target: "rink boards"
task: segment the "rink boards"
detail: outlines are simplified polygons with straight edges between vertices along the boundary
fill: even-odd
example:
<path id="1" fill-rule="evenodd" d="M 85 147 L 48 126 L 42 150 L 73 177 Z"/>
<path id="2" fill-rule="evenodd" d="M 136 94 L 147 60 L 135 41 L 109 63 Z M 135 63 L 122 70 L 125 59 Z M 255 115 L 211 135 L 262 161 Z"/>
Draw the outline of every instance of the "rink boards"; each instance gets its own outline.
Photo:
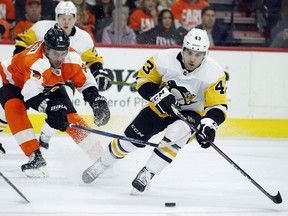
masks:
<path id="1" fill-rule="evenodd" d="M 223 48 L 211 50 L 209 54 L 220 63 L 229 75 L 229 79 L 227 82 L 227 93 L 229 101 L 229 106 L 228 119 L 220 128 L 218 134 L 221 136 L 244 136 L 267 137 L 288 137 L 288 81 L 287 76 L 288 60 L 288 56 L 287 52 L 278 50 L 252 49 L 247 50 L 238 48 L 239 49 Z M 103 46 L 98 48 L 98 52 L 103 56 L 104 62 L 104 68 L 113 76 L 113 80 L 130 83 L 135 82 L 135 78 L 137 71 L 147 59 L 161 49 L 160 48 L 120 47 L 105 47 Z M 107 91 L 101 92 L 108 100 L 111 109 L 112 117 L 108 125 L 101 128 L 112 132 L 122 133 L 125 128 L 137 114 L 146 103 L 132 87 L 120 85 L 112 85 Z M 81 95 L 77 93 L 72 101 L 79 113 L 93 125 L 90 106 L 84 103 Z M 39 132 L 45 116 L 29 110 L 29 115 L 37 133 Z M 13 49 L 13 45 L 0 45 L 0 49 L 7 52 L 0 52 L 0 60 L 12 55 Z"/>

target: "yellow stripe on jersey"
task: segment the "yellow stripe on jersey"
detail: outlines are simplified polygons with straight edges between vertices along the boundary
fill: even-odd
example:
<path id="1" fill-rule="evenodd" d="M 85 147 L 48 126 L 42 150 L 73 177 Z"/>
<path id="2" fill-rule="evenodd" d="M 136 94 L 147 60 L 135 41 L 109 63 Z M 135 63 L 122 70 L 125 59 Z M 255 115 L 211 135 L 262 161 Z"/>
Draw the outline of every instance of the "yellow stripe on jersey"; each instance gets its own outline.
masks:
<path id="1" fill-rule="evenodd" d="M 169 115 L 165 113 L 166 114 L 161 113 L 155 106 L 153 102 L 149 102 L 148 105 L 158 116 L 164 118 L 169 116 Z"/>
<path id="2" fill-rule="evenodd" d="M 152 82 L 156 84 L 160 85 L 162 81 L 162 77 L 157 70 L 157 68 L 155 62 L 154 57 L 150 57 L 144 64 L 142 68 L 140 69 L 139 69 L 137 77 L 137 83 L 136 88 L 138 89 L 144 84 L 148 82 Z"/>
<path id="3" fill-rule="evenodd" d="M 90 67 L 93 64 L 98 62 L 102 64 L 103 65 L 104 63 L 102 57 L 103 56 L 100 56 L 96 50 L 96 48 L 95 47 L 91 48 L 82 53 L 81 57 L 82 61 L 86 62 L 87 63 L 89 64 L 86 66 Z"/>
<path id="4" fill-rule="evenodd" d="M 17 35 L 17 39 L 15 43 L 16 46 L 21 46 L 25 48 L 32 44 L 36 41 L 37 41 L 37 38 L 35 33 L 33 29 L 31 28 L 27 29 L 29 30 L 22 32 L 24 33 L 20 33 Z"/>

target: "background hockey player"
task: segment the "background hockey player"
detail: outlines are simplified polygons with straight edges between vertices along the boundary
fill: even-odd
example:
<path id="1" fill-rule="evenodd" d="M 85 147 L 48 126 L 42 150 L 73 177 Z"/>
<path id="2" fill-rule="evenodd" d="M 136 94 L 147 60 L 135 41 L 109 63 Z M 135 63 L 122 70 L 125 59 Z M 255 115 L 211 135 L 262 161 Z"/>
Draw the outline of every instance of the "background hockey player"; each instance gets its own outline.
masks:
<path id="1" fill-rule="evenodd" d="M 132 183 L 134 188 L 142 192 L 149 188 L 150 182 L 154 175 L 158 175 L 169 164 L 173 161 L 179 150 L 185 146 L 191 138 L 191 132 L 189 126 L 177 118 L 172 110 L 171 105 L 178 106 L 182 114 L 187 117 L 194 126 L 199 126 L 199 132 L 195 135 L 197 140 L 201 147 L 206 148 L 210 146 L 207 141 L 213 141 L 215 137 L 215 133 L 218 126 L 223 123 L 226 117 L 227 104 L 225 80 L 225 75 L 223 70 L 217 62 L 208 56 L 209 40 L 206 31 L 193 28 L 184 38 L 182 49 L 169 49 L 161 51 L 146 61 L 142 68 L 138 71 L 137 82 L 137 88 L 140 95 L 145 99 L 150 101 L 147 107 L 144 108 L 124 131 L 125 136 L 146 141 L 147 141 L 154 135 L 166 129 L 165 134 L 160 143 L 176 142 L 176 144 L 160 148 L 155 148 L 152 154 L 146 164 L 140 171 Z M 82 178 L 85 183 L 89 183 L 95 180 L 104 170 L 117 161 L 124 158 L 127 154 L 145 146 L 126 141 L 114 139 L 96 162 L 83 172 Z"/>
<path id="2" fill-rule="evenodd" d="M 91 159 L 96 160 L 102 151 L 102 147 L 98 140 L 96 135 L 84 132 L 80 132 L 70 128 L 66 128 L 68 122 L 88 126 L 82 118 L 77 113 L 72 103 L 63 86 L 67 80 L 71 80 L 78 91 L 82 93 L 85 101 L 89 103 L 94 113 L 94 123 L 99 126 L 107 123 L 110 117 L 110 112 L 105 98 L 98 93 L 96 81 L 91 73 L 82 62 L 79 54 L 72 48 L 70 48 L 70 41 L 65 31 L 56 25 L 48 30 L 44 37 L 44 41 L 40 41 L 35 43 L 29 48 L 14 56 L 1 62 L 0 73 L 4 84 L 0 91 L 0 101 L 5 110 L 6 118 L 12 133 L 17 142 L 25 154 L 29 159 L 28 163 L 21 166 L 22 171 L 27 175 L 32 177 L 46 176 L 45 168 L 46 163 L 40 152 L 38 142 L 35 136 L 34 130 L 28 117 L 26 109 L 29 107 L 34 109 L 39 112 L 47 113 L 47 122 L 52 128 L 67 132 L 76 143 L 89 155 Z"/>
<path id="3" fill-rule="evenodd" d="M 57 23 L 58 23 L 60 27 L 64 29 L 70 39 L 71 47 L 75 49 L 81 56 L 82 61 L 86 63 L 87 67 L 90 69 L 98 84 L 98 88 L 101 90 L 106 90 L 109 80 L 104 78 L 108 76 L 107 72 L 103 71 L 103 61 L 101 56 L 97 52 L 94 46 L 93 41 L 89 34 L 85 31 L 75 26 L 77 19 L 77 9 L 73 2 L 69 1 L 60 1 L 57 5 L 55 9 L 56 21 L 46 20 L 39 21 L 33 25 L 30 29 L 22 33 L 17 35 L 15 46 L 14 55 L 22 51 L 30 45 L 36 41 L 43 40 L 44 36 L 48 29 L 52 27 Z M 46 124 L 44 124 L 39 140 L 41 146 L 48 149 L 49 145 L 50 138 L 54 135 L 56 131 L 52 129 Z M 69 92 L 69 88 L 66 88 L 69 94 L 73 94 Z"/>

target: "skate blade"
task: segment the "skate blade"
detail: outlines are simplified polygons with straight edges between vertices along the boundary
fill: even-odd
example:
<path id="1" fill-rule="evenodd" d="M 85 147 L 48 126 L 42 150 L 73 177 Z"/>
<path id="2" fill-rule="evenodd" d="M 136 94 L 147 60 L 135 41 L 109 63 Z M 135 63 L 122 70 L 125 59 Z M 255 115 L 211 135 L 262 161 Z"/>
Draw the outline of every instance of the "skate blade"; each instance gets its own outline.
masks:
<path id="1" fill-rule="evenodd" d="M 41 167 L 37 169 L 28 169 L 23 171 L 26 175 L 27 177 L 32 178 L 47 178 L 49 177 L 48 170 L 47 172 L 46 167 Z"/>
<path id="2" fill-rule="evenodd" d="M 136 189 L 134 188 L 133 187 L 130 193 L 131 196 L 135 196 L 141 193 Z"/>
<path id="3" fill-rule="evenodd" d="M 132 189 L 130 193 L 131 196 L 137 196 L 143 194 L 144 191 L 142 192 L 133 187 L 132 188 Z"/>
<path id="4" fill-rule="evenodd" d="M 89 175 L 85 173 L 85 175 L 83 172 L 82 176 L 82 180 L 85 184 L 89 184 L 93 182 L 96 178 L 93 178 Z"/>

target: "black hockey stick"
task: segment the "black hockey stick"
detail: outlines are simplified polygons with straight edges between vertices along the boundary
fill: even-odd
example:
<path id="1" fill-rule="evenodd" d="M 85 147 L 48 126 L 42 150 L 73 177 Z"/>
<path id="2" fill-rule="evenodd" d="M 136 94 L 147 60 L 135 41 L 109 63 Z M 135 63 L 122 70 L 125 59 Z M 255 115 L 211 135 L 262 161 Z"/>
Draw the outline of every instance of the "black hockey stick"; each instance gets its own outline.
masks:
<path id="1" fill-rule="evenodd" d="M 3 178 L 16 192 L 28 203 L 30 203 L 30 202 L 17 188 L 11 181 L 2 174 L 2 172 L 0 172 L 0 174 Z"/>
<path id="2" fill-rule="evenodd" d="M 282 203 L 282 198 L 280 192 L 278 191 L 277 195 L 273 196 L 270 194 L 264 189 L 254 180 L 241 168 L 231 159 L 221 150 L 211 141 L 212 142 L 209 142 L 212 147 L 222 156 L 232 165 L 244 176 L 253 184 L 263 193 L 275 203 L 278 204 Z M 182 115 L 178 109 L 173 106 L 172 107 L 172 108 L 175 114 L 183 121 L 195 132 L 199 131 L 196 129 L 198 128 L 196 128 L 188 122 L 186 117 Z"/>
<path id="3" fill-rule="evenodd" d="M 159 144 L 148 142 L 132 138 L 131 138 L 124 136 L 119 135 L 107 132 L 98 130 L 91 128 L 89 128 L 74 124 L 69 124 L 68 126 L 71 128 L 79 129 L 82 130 L 97 134 L 109 137 L 114 138 L 131 142 L 142 145 L 146 145 L 154 147 L 159 147 Z"/>

